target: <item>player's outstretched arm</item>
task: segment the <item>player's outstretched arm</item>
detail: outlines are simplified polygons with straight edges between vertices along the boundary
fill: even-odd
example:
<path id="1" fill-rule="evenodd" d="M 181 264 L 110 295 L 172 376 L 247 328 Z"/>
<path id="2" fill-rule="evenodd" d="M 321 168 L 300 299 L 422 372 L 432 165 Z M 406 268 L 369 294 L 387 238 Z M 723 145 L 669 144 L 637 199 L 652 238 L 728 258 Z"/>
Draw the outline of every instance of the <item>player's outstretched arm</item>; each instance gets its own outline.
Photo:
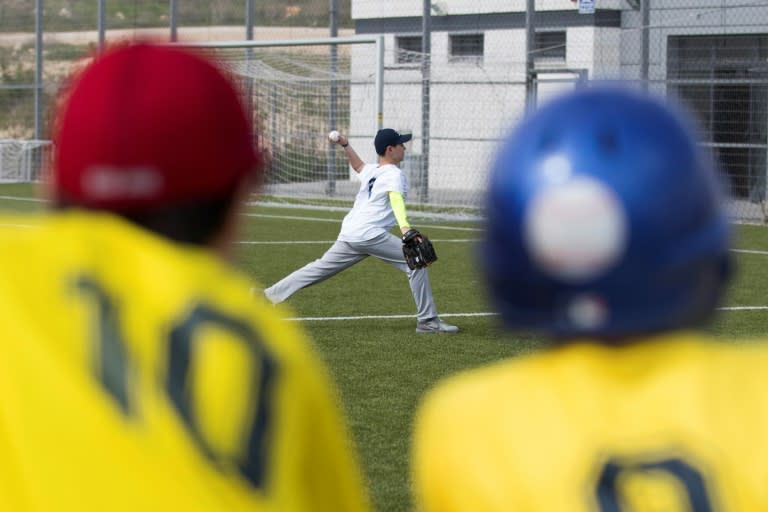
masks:
<path id="1" fill-rule="evenodd" d="M 349 163 L 355 172 L 359 173 L 364 168 L 365 163 L 356 152 L 349 144 L 348 138 L 344 135 L 334 130 L 330 132 L 328 136 L 329 142 L 340 146 L 344 151 L 349 161 Z"/>

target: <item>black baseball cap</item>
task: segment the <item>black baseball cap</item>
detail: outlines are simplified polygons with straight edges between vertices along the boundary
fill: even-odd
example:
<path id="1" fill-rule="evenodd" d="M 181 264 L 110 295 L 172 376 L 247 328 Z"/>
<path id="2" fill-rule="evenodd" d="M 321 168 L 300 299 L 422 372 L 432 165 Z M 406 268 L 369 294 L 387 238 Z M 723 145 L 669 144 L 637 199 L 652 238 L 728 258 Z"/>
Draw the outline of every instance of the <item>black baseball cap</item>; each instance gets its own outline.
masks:
<path id="1" fill-rule="evenodd" d="M 377 154 L 382 155 L 385 153 L 388 146 L 395 146 L 407 142 L 412 139 L 412 134 L 401 134 L 395 130 L 390 128 L 386 128 L 378 131 L 375 137 L 374 143 Z"/>

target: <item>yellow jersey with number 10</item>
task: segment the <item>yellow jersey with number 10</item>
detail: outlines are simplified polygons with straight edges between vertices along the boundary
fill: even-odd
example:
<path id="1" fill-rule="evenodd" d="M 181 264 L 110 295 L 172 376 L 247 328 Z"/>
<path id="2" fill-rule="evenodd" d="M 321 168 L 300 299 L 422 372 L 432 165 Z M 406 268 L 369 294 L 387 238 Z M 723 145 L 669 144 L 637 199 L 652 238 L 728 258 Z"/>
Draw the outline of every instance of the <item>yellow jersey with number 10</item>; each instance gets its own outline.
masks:
<path id="1" fill-rule="evenodd" d="M 419 509 L 426 512 L 495 511 L 597 512 L 644 511 L 692 512 L 768 510 L 768 348 L 764 345 L 739 345 L 715 342 L 689 333 L 674 333 L 618 348 L 580 342 L 453 376 L 429 394 L 417 417 L 413 456 L 413 478 Z"/>
<path id="2" fill-rule="evenodd" d="M 0 511 L 210 511 L 214 510 L 293 511 L 359 511 L 368 509 L 368 500 L 330 380 L 298 326 L 279 320 L 279 310 L 250 295 L 250 282 L 201 248 L 174 244 L 110 215 L 74 212 L 0 218 L 0 470 Z"/>

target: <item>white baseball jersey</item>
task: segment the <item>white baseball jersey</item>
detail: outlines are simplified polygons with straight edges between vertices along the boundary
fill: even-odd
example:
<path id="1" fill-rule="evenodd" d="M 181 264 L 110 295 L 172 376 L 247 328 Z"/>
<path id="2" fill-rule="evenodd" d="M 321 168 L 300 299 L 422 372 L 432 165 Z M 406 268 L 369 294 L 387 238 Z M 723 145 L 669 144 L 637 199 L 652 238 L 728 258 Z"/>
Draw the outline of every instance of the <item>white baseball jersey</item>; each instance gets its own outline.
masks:
<path id="1" fill-rule="evenodd" d="M 389 231 L 397 222 L 388 197 L 389 192 L 399 192 L 405 197 L 407 193 L 407 180 L 405 174 L 396 165 L 390 164 L 381 166 L 377 164 L 366 164 L 358 175 L 361 185 L 356 197 L 353 207 L 343 220 L 338 240 L 346 242 L 361 242 L 369 240 Z"/>

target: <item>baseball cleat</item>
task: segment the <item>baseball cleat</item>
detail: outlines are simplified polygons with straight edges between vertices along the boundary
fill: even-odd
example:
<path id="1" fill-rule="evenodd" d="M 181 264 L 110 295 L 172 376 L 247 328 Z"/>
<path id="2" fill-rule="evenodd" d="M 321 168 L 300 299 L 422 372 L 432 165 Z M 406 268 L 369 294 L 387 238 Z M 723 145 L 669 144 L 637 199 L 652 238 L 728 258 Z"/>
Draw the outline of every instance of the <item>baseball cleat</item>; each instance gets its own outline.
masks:
<path id="1" fill-rule="evenodd" d="M 459 328 L 457 326 L 449 324 L 438 318 L 421 323 L 418 323 L 416 329 L 416 333 L 455 333 L 459 332 Z"/>

